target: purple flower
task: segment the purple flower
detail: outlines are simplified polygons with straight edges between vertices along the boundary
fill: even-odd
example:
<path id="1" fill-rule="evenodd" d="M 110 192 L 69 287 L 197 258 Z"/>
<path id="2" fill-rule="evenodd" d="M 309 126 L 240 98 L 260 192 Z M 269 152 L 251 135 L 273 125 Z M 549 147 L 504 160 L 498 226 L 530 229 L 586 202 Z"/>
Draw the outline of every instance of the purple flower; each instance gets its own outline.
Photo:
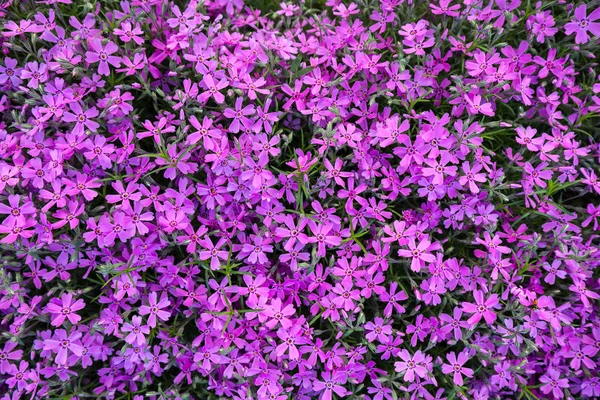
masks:
<path id="1" fill-rule="evenodd" d="M 139 307 L 139 313 L 141 316 L 151 314 L 148 318 L 148 325 L 152 328 L 156 327 L 157 322 L 157 318 L 163 321 L 167 321 L 171 315 L 171 313 L 162 309 L 168 307 L 171 303 L 167 298 L 161 297 L 160 301 L 157 301 L 157 292 L 151 292 L 148 297 L 148 305 L 143 305 Z"/>
<path id="2" fill-rule="evenodd" d="M 86 63 L 94 63 L 99 62 L 98 73 L 106 76 L 110 75 L 110 71 L 109 64 L 116 68 L 120 67 L 121 61 L 121 57 L 111 55 L 118 51 L 118 46 L 109 40 L 103 47 L 101 40 L 97 38 L 94 38 L 89 41 L 89 51 L 86 52 Z"/>
<path id="3" fill-rule="evenodd" d="M 540 380 L 543 384 L 540 389 L 542 393 L 547 394 L 552 393 L 553 397 L 559 399 L 564 397 L 563 388 L 569 388 L 569 383 L 568 379 L 560 378 L 560 372 L 554 369 L 550 369 L 549 372 L 541 377 Z"/>
<path id="4" fill-rule="evenodd" d="M 463 366 L 469 359 L 468 354 L 468 350 L 464 350 L 456 356 L 456 355 L 453 351 L 446 356 L 449 363 L 447 364 L 442 364 L 442 372 L 445 374 L 449 374 L 453 373 L 453 382 L 459 386 L 463 386 L 463 379 L 462 374 L 472 379 L 474 371 L 469 368 Z"/>
<path id="5" fill-rule="evenodd" d="M 150 332 L 148 325 L 142 325 L 142 318 L 138 316 L 133 316 L 131 324 L 128 322 L 124 323 L 121 329 L 122 332 L 129 333 L 125 338 L 126 342 L 132 344 L 136 344 L 143 347 L 146 343 L 146 339 L 145 335 L 148 335 Z M 140 314 L 141 312 L 141 308 L 140 306 Z"/>
<path id="6" fill-rule="evenodd" d="M 373 322 L 367 322 L 364 326 L 365 332 L 367 330 L 366 337 L 369 342 L 373 342 L 374 340 L 378 340 L 379 342 L 384 343 L 388 340 L 388 335 L 392 335 L 392 328 L 390 324 L 385 324 L 383 318 L 376 317 Z"/>
<path id="7" fill-rule="evenodd" d="M 462 302 L 462 310 L 470 314 L 473 314 L 467 321 L 471 326 L 476 325 L 483 317 L 487 323 L 490 324 L 494 323 L 497 317 L 496 313 L 492 310 L 498 308 L 499 302 L 497 294 L 492 294 L 488 299 L 484 299 L 484 295 L 482 291 L 478 290 L 474 290 L 473 293 L 476 303 Z"/>
<path id="8" fill-rule="evenodd" d="M 67 318 L 72 324 L 77 324 L 81 319 L 81 317 L 75 313 L 85 307 L 85 303 L 81 298 L 73 302 L 73 298 L 70 293 L 66 293 L 59 299 L 54 298 L 46 307 L 47 311 L 52 314 L 52 319 L 51 326 L 61 326 Z"/>
<path id="9" fill-rule="evenodd" d="M 421 378 L 425 378 L 428 372 L 426 366 L 424 365 L 425 361 L 425 354 L 418 349 L 413 356 L 405 349 L 399 351 L 399 357 L 403 360 L 394 363 L 395 371 L 403 374 L 403 378 L 405 382 L 413 382 L 417 376 Z"/>
<path id="10" fill-rule="evenodd" d="M 43 346 L 43 350 L 49 350 L 56 354 L 55 363 L 63 365 L 67 363 L 67 358 L 70 352 L 79 358 L 83 354 L 83 348 L 79 339 L 82 337 L 82 333 L 77 331 L 68 334 L 66 330 L 62 329 L 57 329 L 51 338 L 45 340 Z"/>

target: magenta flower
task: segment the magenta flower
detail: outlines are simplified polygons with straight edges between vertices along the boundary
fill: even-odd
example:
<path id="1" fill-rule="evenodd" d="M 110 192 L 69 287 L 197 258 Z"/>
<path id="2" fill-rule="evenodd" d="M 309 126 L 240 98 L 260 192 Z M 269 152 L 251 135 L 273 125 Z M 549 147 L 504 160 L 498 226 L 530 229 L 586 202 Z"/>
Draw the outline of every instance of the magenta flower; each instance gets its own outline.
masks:
<path id="1" fill-rule="evenodd" d="M 148 301 L 148 305 L 143 305 L 139 307 L 139 314 L 143 316 L 149 314 L 148 321 L 148 325 L 152 328 L 156 327 L 157 323 L 157 318 L 163 321 L 167 321 L 172 314 L 168 311 L 162 310 L 167 307 L 172 303 L 165 297 L 163 295 L 160 300 L 161 301 L 157 301 L 157 292 L 153 292 L 149 294 Z"/>
<path id="2" fill-rule="evenodd" d="M 309 220 L 307 224 L 311 230 L 314 236 L 309 236 L 307 240 L 309 244 L 310 243 L 317 243 L 317 256 L 324 257 L 326 253 L 326 247 L 330 247 L 339 246 L 342 241 L 340 237 L 331 234 L 331 230 L 333 229 L 333 224 L 329 223 L 325 224 L 316 224 L 313 220 Z"/>
<path id="3" fill-rule="evenodd" d="M 18 367 L 14 364 L 10 364 L 10 368 L 7 372 L 10 376 L 5 381 L 9 388 L 13 388 L 16 386 L 15 393 L 18 393 L 26 389 L 28 385 L 28 364 L 25 360 L 21 360 Z"/>
<path id="4" fill-rule="evenodd" d="M 283 342 L 276 347 L 275 353 L 279 358 L 287 352 L 290 360 L 296 360 L 301 356 L 296 345 L 304 344 L 308 342 L 300 336 L 301 325 L 296 325 L 287 330 L 282 327 L 277 330 L 277 335 L 281 341 Z"/>
<path id="5" fill-rule="evenodd" d="M 292 321 L 288 318 L 295 314 L 295 309 L 292 304 L 288 304 L 282 307 L 282 303 L 280 299 L 274 299 L 268 307 L 264 310 L 263 310 L 262 314 L 269 319 L 264 325 L 272 329 L 279 323 L 282 327 L 286 329 L 290 329 L 293 325 Z"/>
<path id="6" fill-rule="evenodd" d="M 543 384 L 540 388 L 543 394 L 547 394 L 552 393 L 552 397 L 559 399 L 564 397 L 563 388 L 569 388 L 569 383 L 568 379 L 564 378 L 560 378 L 560 372 L 554 369 L 550 369 L 549 372 L 541 377 L 540 380 Z"/>
<path id="7" fill-rule="evenodd" d="M 123 42 L 127 43 L 133 40 L 137 45 L 141 45 L 144 43 L 144 39 L 139 36 L 145 34 L 138 23 L 133 27 L 130 21 L 125 21 L 121 23 L 120 28 L 113 29 L 113 33 L 118 36 Z"/>
<path id="8" fill-rule="evenodd" d="M 8 341 L 4 344 L 4 348 L 0 352 L 0 374 L 4 374 L 8 373 L 12 365 L 10 361 L 17 361 L 22 358 L 23 350 L 14 350 L 18 345 L 16 342 Z"/>
<path id="9" fill-rule="evenodd" d="M 222 264 L 220 260 L 227 261 L 229 256 L 229 251 L 220 250 L 227 242 L 227 238 L 220 238 L 215 246 L 212 241 L 209 237 L 204 238 L 197 242 L 206 250 L 201 250 L 198 254 L 198 258 L 201 260 L 206 260 L 210 259 L 210 266 L 211 270 L 219 270 Z"/>
<path id="10" fill-rule="evenodd" d="M 463 366 L 469 359 L 468 354 L 468 350 L 464 350 L 456 356 L 454 352 L 449 353 L 446 357 L 449 363 L 450 364 L 442 364 L 442 372 L 445 374 L 453 374 L 453 383 L 459 386 L 463 386 L 463 375 L 464 375 L 472 379 L 474 371 L 471 369 Z"/>
<path id="11" fill-rule="evenodd" d="M 20 78 L 21 73 L 18 67 L 18 61 L 14 59 L 8 57 L 4 59 L 4 65 L 0 65 L 0 86 L 10 82 L 10 84 L 16 86 L 20 85 L 22 81 Z"/>
<path id="12" fill-rule="evenodd" d="M 464 175 L 459 178 L 459 182 L 462 186 L 468 184 L 470 191 L 475 194 L 479 193 L 480 189 L 477 183 L 481 183 L 486 182 L 486 173 L 479 173 L 483 167 L 481 164 L 475 164 L 472 169 L 468 161 L 465 161 L 462 168 L 464 173 Z"/>
<path id="13" fill-rule="evenodd" d="M 424 364 L 425 362 L 425 354 L 418 349 L 413 356 L 405 349 L 399 351 L 399 357 L 403 360 L 394 363 L 395 371 L 401 373 L 405 382 L 413 382 L 417 376 L 424 379 L 427 375 L 428 371 Z"/>
<path id="14" fill-rule="evenodd" d="M 365 336 L 369 342 L 373 342 L 374 340 L 378 340 L 379 342 L 384 343 L 388 340 L 388 336 L 392 334 L 392 326 L 388 324 L 385 324 L 385 322 L 382 318 L 376 317 L 373 322 L 367 322 L 364 326 L 365 331 L 367 332 Z"/>
<path id="15" fill-rule="evenodd" d="M 30 219 L 19 220 L 15 220 L 10 224 L 0 224 L 0 234 L 6 234 L 6 236 L 0 240 L 0 243 L 10 244 L 15 242 L 18 238 L 29 239 L 35 234 L 34 230 L 29 229 L 37 224 L 35 219 L 30 218 Z"/>
<path id="16" fill-rule="evenodd" d="M 598 8 L 587 15 L 586 5 L 585 3 L 575 8 L 574 19 L 565 25 L 565 32 L 568 36 L 576 32 L 575 42 L 578 44 L 583 44 L 588 42 L 590 38 L 589 33 L 595 36 L 600 36 L 600 23 L 595 21 L 600 19 L 600 8 Z"/>
<path id="17" fill-rule="evenodd" d="M 496 313 L 492 310 L 499 307 L 498 295 L 493 294 L 486 299 L 484 299 L 484 295 L 482 291 L 478 290 L 474 290 L 473 293 L 476 303 L 462 302 L 462 310 L 470 314 L 473 314 L 467 321 L 471 326 L 476 325 L 483 317 L 487 324 L 493 324 L 497 317 Z"/>
<path id="18" fill-rule="evenodd" d="M 72 324 L 77 324 L 81 319 L 81 317 L 75 313 L 85 307 L 85 303 L 81 298 L 73 302 L 73 296 L 69 293 L 64 293 L 59 300 L 55 298 L 45 307 L 47 311 L 52 314 L 52 320 L 51 325 L 56 327 L 61 326 L 67 318 Z"/>
<path id="19" fill-rule="evenodd" d="M 342 385 L 346 382 L 346 378 L 342 372 L 334 373 L 329 372 L 331 371 L 326 371 L 322 373 L 322 381 L 315 380 L 312 386 L 314 391 L 321 393 L 319 398 L 322 400 L 331 400 L 333 397 L 333 393 L 339 396 L 347 396 L 347 391 Z"/>
<path id="20" fill-rule="evenodd" d="M 548 180 L 552 178 L 553 174 L 552 170 L 545 170 L 549 163 L 544 162 L 540 164 L 534 168 L 529 162 L 525 162 L 524 171 L 527 177 L 529 182 L 543 188 L 547 187 L 545 180 Z"/>
<path id="21" fill-rule="evenodd" d="M 416 243 L 414 238 L 410 238 L 408 244 L 409 250 L 402 249 L 398 250 L 398 255 L 402 257 L 411 257 L 411 269 L 416 272 L 418 272 L 425 267 L 426 263 L 430 263 L 435 261 L 435 256 L 429 252 L 432 247 L 430 240 L 427 237 L 420 241 L 418 245 Z"/>
<path id="22" fill-rule="evenodd" d="M 82 336 L 82 332 L 75 331 L 68 334 L 66 330 L 62 329 L 56 329 L 54 332 L 52 337 L 44 340 L 43 347 L 44 350 L 49 350 L 56 354 L 55 361 L 57 364 L 62 365 L 67 364 L 68 356 L 70 352 L 79 358 L 83 354 L 83 348 L 80 339 Z"/>
<path id="23" fill-rule="evenodd" d="M 64 112 L 62 119 L 65 122 L 75 122 L 75 125 L 73 129 L 73 134 L 80 135 L 84 133 L 84 127 L 87 127 L 91 132 L 96 132 L 100 125 L 96 122 L 90 119 L 97 117 L 99 113 L 96 108 L 93 107 L 88 109 L 84 112 L 79 102 L 70 102 L 69 106 L 72 112 Z"/>
<path id="24" fill-rule="evenodd" d="M 208 74 L 203 77 L 203 83 L 207 90 L 198 96 L 198 100 L 202 102 L 206 102 L 212 96 L 219 105 L 223 103 L 226 97 L 219 91 L 229 86 L 227 79 L 221 79 L 216 84 L 212 76 Z"/>
<path id="25" fill-rule="evenodd" d="M 148 335 L 150 332 L 148 325 L 143 325 L 141 316 L 133 316 L 131 324 L 128 322 L 124 323 L 121 329 L 122 332 L 129 333 L 125 338 L 126 342 L 132 344 L 136 344 L 143 347 L 146 343 L 146 339 L 145 335 Z"/>
<path id="26" fill-rule="evenodd" d="M 22 223 L 37 212 L 37 211 L 32 201 L 25 201 L 21 205 L 21 196 L 17 194 L 8 196 L 8 205 L 6 204 L 0 203 L 0 214 L 5 214 L 8 216 L 4 219 L 3 224 L 10 225 L 17 221 Z"/>
<path id="27" fill-rule="evenodd" d="M 121 57 L 111 55 L 118 51 L 118 46 L 109 40 L 103 47 L 101 40 L 97 38 L 94 38 L 89 41 L 89 49 L 86 53 L 86 63 L 94 63 L 99 62 L 98 73 L 106 76 L 110 75 L 110 71 L 109 64 L 116 68 L 120 67 L 121 61 Z"/>

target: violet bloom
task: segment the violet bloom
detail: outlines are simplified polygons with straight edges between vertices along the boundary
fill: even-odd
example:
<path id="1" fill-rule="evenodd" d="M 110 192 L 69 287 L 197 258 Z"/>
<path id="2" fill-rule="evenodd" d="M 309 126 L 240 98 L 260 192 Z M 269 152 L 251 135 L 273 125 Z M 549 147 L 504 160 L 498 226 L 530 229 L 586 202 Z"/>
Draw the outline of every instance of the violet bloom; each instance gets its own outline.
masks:
<path id="1" fill-rule="evenodd" d="M 35 234 L 34 230 L 29 229 L 37 224 L 37 221 L 34 219 L 28 219 L 24 220 L 15 220 L 10 224 L 0 224 L 0 234 L 8 234 L 0 240 L 0 243 L 10 244 L 15 242 L 18 238 L 29 239 Z"/>
<path id="2" fill-rule="evenodd" d="M 11 364 L 10 360 L 15 361 L 22 359 L 23 350 L 14 350 L 18 344 L 12 341 L 8 341 L 4 344 L 4 348 L 0 352 L 0 374 L 6 374 L 10 370 Z"/>
<path id="3" fill-rule="evenodd" d="M 31 185 L 36 188 L 40 189 L 44 187 L 47 182 L 51 182 L 54 178 L 48 165 L 43 165 L 41 158 L 33 158 L 22 168 L 21 172 L 21 176 L 26 179 L 30 179 Z"/>
<path id="4" fill-rule="evenodd" d="M 148 325 L 143 325 L 141 316 L 133 316 L 131 323 L 127 322 L 123 324 L 122 329 L 121 327 L 122 332 L 129 333 L 125 338 L 125 342 L 132 344 L 136 344 L 143 347 L 146 343 L 146 339 L 145 335 L 148 335 L 150 332 Z"/>
<path id="5" fill-rule="evenodd" d="M 384 310 L 384 315 L 386 318 L 390 318 L 395 308 L 396 313 L 402 314 L 406 312 L 405 308 L 398 302 L 406 300 L 409 298 L 404 291 L 400 289 L 397 293 L 398 286 L 397 282 L 392 282 L 389 287 L 389 292 L 383 292 L 380 296 L 381 301 L 385 302 L 386 306 Z"/>
<path id="6" fill-rule="evenodd" d="M 249 157 L 245 159 L 245 163 L 248 167 L 248 169 L 242 172 L 240 177 L 244 181 L 251 181 L 252 187 L 256 189 L 260 189 L 264 183 L 270 181 L 274 179 L 272 172 L 267 169 L 268 161 L 268 154 L 264 153 L 260 154 L 258 161 L 255 160 Z"/>
<path id="7" fill-rule="evenodd" d="M 229 241 L 225 238 L 220 238 L 215 246 L 209 236 L 205 238 L 198 241 L 198 242 L 205 250 L 201 250 L 198 254 L 198 258 L 201 260 L 206 260 L 210 259 L 210 266 L 211 270 L 219 270 L 222 264 L 220 260 L 226 261 L 229 257 L 229 251 L 219 250 Z"/>
<path id="8" fill-rule="evenodd" d="M 124 242 L 135 235 L 136 227 L 131 220 L 125 213 L 119 211 L 114 213 L 113 218 L 113 222 L 111 222 L 109 218 L 105 217 L 101 218 L 99 225 L 101 232 L 105 234 L 104 238 L 105 244 L 109 246 L 113 244 L 117 238 L 121 241 Z"/>
<path id="9" fill-rule="evenodd" d="M 457 358 L 454 352 L 452 352 L 447 355 L 447 359 L 450 364 L 442 364 L 442 372 L 445 374 L 449 374 L 453 373 L 453 381 L 455 385 L 462 386 L 463 384 L 463 379 L 462 374 L 472 379 L 474 371 L 471 369 L 463 366 L 468 360 L 468 350 L 465 350 L 459 354 Z"/>
<path id="10" fill-rule="evenodd" d="M 26 63 L 25 69 L 21 70 L 21 79 L 29 79 L 27 86 L 33 89 L 37 89 L 40 83 L 46 82 L 48 79 L 48 73 L 46 64 L 42 63 L 38 64 L 38 61 Z"/>
<path id="11" fill-rule="evenodd" d="M 345 277 L 341 282 L 337 283 L 331 291 L 332 293 L 338 295 L 333 298 L 333 302 L 337 308 L 342 308 L 346 311 L 354 310 L 356 306 L 355 301 L 357 302 L 361 299 L 360 290 L 354 289 L 353 280 L 349 277 Z"/>
<path id="12" fill-rule="evenodd" d="M 569 388 L 569 380 L 565 378 L 560 378 L 560 372 L 555 369 L 550 369 L 549 372 L 541 377 L 540 380 L 543 384 L 540 388 L 543 394 L 547 394 L 552 393 L 553 397 L 559 399 L 564 397 L 563 388 Z"/>
<path id="13" fill-rule="evenodd" d="M 198 101 L 202 102 L 206 102 L 212 96 L 219 105 L 223 103 L 226 97 L 219 91 L 229 86 L 227 79 L 221 79 L 219 82 L 215 83 L 214 78 L 210 74 L 206 74 L 203 78 L 203 82 L 206 87 L 206 91 L 198 95 Z"/>
<path id="14" fill-rule="evenodd" d="M 73 296 L 69 293 L 64 293 L 60 299 L 53 298 L 46 307 L 46 310 L 52 314 L 52 319 L 51 326 L 61 326 L 67 318 L 72 324 L 76 324 L 81 320 L 81 316 L 77 315 L 76 311 L 83 309 L 85 307 L 85 303 L 81 298 L 73 302 Z"/>
<path id="15" fill-rule="evenodd" d="M 247 126 L 251 126 L 251 121 L 247 117 L 248 115 L 252 115 L 255 113 L 255 109 L 252 104 L 242 107 L 243 103 L 243 98 L 237 97 L 235 105 L 235 109 L 228 108 L 224 110 L 223 115 L 228 118 L 233 120 L 230 124 L 228 130 L 232 133 L 238 133 L 241 129 L 241 125 Z"/>
<path id="16" fill-rule="evenodd" d="M 462 302 L 462 310 L 470 314 L 474 314 L 466 321 L 472 326 L 478 323 L 483 317 L 488 324 L 494 323 L 497 317 L 496 313 L 492 310 L 499 307 L 498 294 L 492 294 L 488 299 L 484 299 L 484 295 L 482 291 L 478 290 L 474 290 L 473 293 L 476 303 Z"/>
<path id="17" fill-rule="evenodd" d="M 10 58 L 5 58 L 4 61 L 5 65 L 0 65 L 0 85 L 3 85 L 10 81 L 13 86 L 19 86 L 22 82 L 20 78 L 19 79 L 20 73 L 18 67 L 18 61 L 14 59 Z"/>
<path id="18" fill-rule="evenodd" d="M 23 204 L 20 204 L 21 200 L 21 196 L 17 194 L 12 195 L 8 195 L 8 205 L 0 203 L 0 214 L 6 214 L 8 215 L 2 223 L 8 225 L 12 225 L 16 221 L 23 222 L 29 218 L 27 217 L 36 213 L 36 209 L 32 201 L 24 201 Z"/>
<path id="19" fill-rule="evenodd" d="M 339 236 L 335 236 L 330 233 L 333 228 L 333 224 L 330 223 L 317 225 L 312 219 L 308 223 L 309 227 L 313 233 L 314 236 L 308 238 L 309 243 L 318 243 L 317 252 L 317 257 L 324 257 L 326 254 L 326 246 L 331 247 L 340 245 L 342 241 Z"/>
<path id="20" fill-rule="evenodd" d="M 583 44 L 588 42 L 590 38 L 588 32 L 595 36 L 600 36 L 600 23 L 595 21 L 600 19 L 600 8 L 598 8 L 587 16 L 586 3 L 579 5 L 575 10 L 573 20 L 565 25 L 565 32 L 568 36 L 576 32 L 575 42 L 578 44 Z"/>
<path id="21" fill-rule="evenodd" d="M 376 317 L 373 322 L 369 321 L 363 326 L 366 332 L 366 337 L 369 342 L 373 342 L 376 338 L 380 343 L 385 343 L 388 339 L 388 335 L 392 335 L 392 326 L 389 324 L 385 324 L 385 321 L 381 317 Z"/>
<path id="22" fill-rule="evenodd" d="M 109 64 L 117 68 L 121 65 L 121 57 L 110 55 L 118 52 L 118 46 L 109 40 L 103 47 L 101 40 L 97 38 L 94 38 L 89 41 L 89 51 L 86 52 L 86 63 L 94 63 L 99 62 L 98 73 L 106 76 L 110 75 L 110 71 Z"/>
<path id="23" fill-rule="evenodd" d="M 243 258 L 247 257 L 247 260 L 251 263 L 256 263 L 265 264 L 269 261 L 267 256 L 265 253 L 273 253 L 273 246 L 269 244 L 272 239 L 262 238 L 264 237 L 256 236 L 252 241 L 252 243 L 244 243 L 242 247 Z"/>
<path id="24" fill-rule="evenodd" d="M 528 162 L 526 162 L 524 168 L 525 173 L 527 177 L 529 183 L 536 185 L 542 188 L 547 188 L 546 180 L 552 179 L 553 173 L 551 170 L 545 170 L 549 163 L 544 162 L 540 164 L 535 168 Z"/>
<path id="25" fill-rule="evenodd" d="M 170 311 L 161 310 L 167 307 L 172 303 L 165 297 L 161 297 L 160 301 L 157 302 L 157 292 L 150 292 L 148 299 L 148 305 L 140 306 L 139 311 L 139 315 L 145 315 L 150 314 L 148 321 L 148 325 L 152 328 L 156 327 L 157 323 L 157 316 L 160 320 L 167 321 L 171 315 Z"/>
<path id="26" fill-rule="evenodd" d="M 296 345 L 309 343 L 301 336 L 301 325 L 295 325 L 288 330 L 287 330 L 282 327 L 277 330 L 277 335 L 283 342 L 277 346 L 275 353 L 278 357 L 283 356 L 287 351 L 289 356 L 290 360 L 297 360 L 300 356 L 298 349 Z"/>
<path id="27" fill-rule="evenodd" d="M 18 394 L 24 390 L 28 385 L 28 363 L 22 359 L 18 367 L 12 364 L 9 366 L 11 367 L 8 371 L 9 376 L 5 381 L 9 388 L 17 386 L 17 390 L 14 393 Z"/>
<path id="28" fill-rule="evenodd" d="M 411 265 L 411 269 L 415 272 L 419 272 L 425 265 L 425 263 L 431 263 L 435 261 L 435 256 L 428 251 L 431 247 L 431 243 L 429 239 L 425 237 L 417 246 L 414 238 L 410 238 L 408 244 L 409 250 L 402 249 L 398 250 L 398 255 L 402 257 L 412 257 Z"/>
<path id="29" fill-rule="evenodd" d="M 78 331 L 75 331 L 69 334 L 63 329 L 58 329 L 54 331 L 52 338 L 44 340 L 43 349 L 46 350 L 50 350 L 56 354 L 55 362 L 58 364 L 66 364 L 70 352 L 77 356 L 81 356 L 83 352 L 83 348 L 80 340 L 82 333 Z"/>
<path id="30" fill-rule="evenodd" d="M 465 161 L 463 164 L 463 169 L 464 175 L 459 178 L 459 183 L 464 186 L 464 185 L 468 184 L 470 191 L 475 194 L 479 193 L 480 189 L 477 183 L 482 183 L 486 181 L 486 177 L 485 173 L 479 173 L 483 167 L 481 164 L 474 164 L 471 169 L 469 162 Z"/>
<path id="31" fill-rule="evenodd" d="M 342 385 L 346 383 L 345 373 L 341 372 L 333 373 L 329 371 L 322 372 L 322 381 L 315 380 L 313 384 L 313 390 L 321 393 L 320 398 L 322 400 L 332 400 L 332 394 L 335 393 L 339 396 L 347 396 L 347 391 Z"/>
<path id="32" fill-rule="evenodd" d="M 65 111 L 62 117 L 63 121 L 68 123 L 75 122 L 75 125 L 72 131 L 74 135 L 82 135 L 84 132 L 84 127 L 87 127 L 91 132 L 96 132 L 100 125 L 96 122 L 90 119 L 96 117 L 100 114 L 97 109 L 93 107 L 88 109 L 84 112 L 79 102 L 76 101 L 68 104 L 72 112 Z"/>
<path id="33" fill-rule="evenodd" d="M 288 304 L 282 307 L 282 303 L 280 299 L 277 298 L 272 301 L 270 306 L 263 310 L 262 314 L 269 319 L 265 324 L 269 329 L 273 329 L 279 322 L 283 328 L 288 329 L 292 327 L 293 323 L 288 317 L 294 315 L 295 309 L 292 304 Z"/>
<path id="34" fill-rule="evenodd" d="M 403 360 L 394 363 L 395 369 L 396 372 L 403 373 L 403 378 L 405 382 L 413 382 L 416 376 L 421 378 L 425 378 L 428 372 L 426 367 L 423 365 L 425 361 L 425 354 L 419 350 L 412 356 L 406 349 L 402 349 L 399 354 L 399 357 Z"/>

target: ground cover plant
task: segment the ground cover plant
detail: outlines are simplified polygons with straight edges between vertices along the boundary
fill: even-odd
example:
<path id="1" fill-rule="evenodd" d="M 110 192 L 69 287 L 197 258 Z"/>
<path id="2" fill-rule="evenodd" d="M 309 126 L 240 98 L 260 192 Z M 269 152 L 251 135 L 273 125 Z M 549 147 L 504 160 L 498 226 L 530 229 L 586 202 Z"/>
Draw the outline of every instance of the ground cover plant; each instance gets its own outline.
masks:
<path id="1" fill-rule="evenodd" d="M 461 0 L 401 0 L 273 2 L 233 0 L 179 1 L 145 0 L 1 0 L 0 9 L 0 399 L 233 399 L 237 400 L 336 399 L 600 399 L 600 320 L 599 311 L 600 129 L 600 5 L 599 1 Z"/>

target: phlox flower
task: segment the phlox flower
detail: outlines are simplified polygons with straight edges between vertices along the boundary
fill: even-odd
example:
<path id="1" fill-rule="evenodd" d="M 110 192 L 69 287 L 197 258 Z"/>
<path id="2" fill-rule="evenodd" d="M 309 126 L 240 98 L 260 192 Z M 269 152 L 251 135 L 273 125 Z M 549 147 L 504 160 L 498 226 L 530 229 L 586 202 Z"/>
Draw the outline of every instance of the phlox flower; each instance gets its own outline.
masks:
<path id="1" fill-rule="evenodd" d="M 118 51 L 118 46 L 109 40 L 103 47 L 101 40 L 97 38 L 92 38 L 89 43 L 89 49 L 86 53 L 86 63 L 94 63 L 99 62 L 98 70 L 98 74 L 106 76 L 110 75 L 110 71 L 109 64 L 116 68 L 118 68 L 121 64 L 121 57 L 111 55 Z"/>
<path id="2" fill-rule="evenodd" d="M 148 305 L 143 305 L 139 307 L 139 314 L 143 316 L 149 314 L 148 321 L 148 325 L 152 328 L 156 327 L 157 323 L 157 318 L 163 321 L 167 321 L 171 315 L 171 312 L 164 310 L 163 309 L 169 306 L 172 303 L 165 297 L 161 295 L 161 299 L 157 301 L 157 292 L 151 292 L 148 297 Z"/>
<path id="3" fill-rule="evenodd" d="M 453 374 L 453 382 L 459 386 L 463 386 L 463 379 L 462 374 L 472 379 L 474 372 L 472 369 L 463 366 L 469 360 L 468 354 L 468 350 L 464 350 L 456 356 L 456 355 L 453 351 L 446 356 L 449 363 L 447 364 L 442 364 L 442 372 L 445 374 Z"/>
<path id="4" fill-rule="evenodd" d="M 600 18 L 600 8 L 598 8 L 587 15 L 587 7 L 585 3 L 575 8 L 574 16 L 573 20 L 565 25 L 565 32 L 568 36 L 576 32 L 575 43 L 580 44 L 587 43 L 590 39 L 589 33 L 595 36 L 600 36 L 600 22 L 594 22 Z"/>
<path id="5" fill-rule="evenodd" d="M 497 317 L 496 313 L 492 310 L 499 307 L 498 294 L 492 294 L 486 299 L 484 299 L 484 295 L 482 291 L 478 290 L 474 290 L 473 293 L 476 303 L 462 302 L 462 310 L 470 314 L 473 314 L 467 321 L 471 326 L 476 325 L 483 317 L 487 323 L 490 324 L 494 323 Z"/>
<path id="6" fill-rule="evenodd" d="M 428 371 L 424 363 L 426 361 L 425 354 L 418 349 L 413 356 L 405 349 L 399 351 L 399 356 L 402 361 L 395 362 L 394 364 L 396 372 L 403 373 L 403 380 L 406 382 L 413 382 L 417 376 L 421 378 L 425 378 L 428 372 Z"/>

